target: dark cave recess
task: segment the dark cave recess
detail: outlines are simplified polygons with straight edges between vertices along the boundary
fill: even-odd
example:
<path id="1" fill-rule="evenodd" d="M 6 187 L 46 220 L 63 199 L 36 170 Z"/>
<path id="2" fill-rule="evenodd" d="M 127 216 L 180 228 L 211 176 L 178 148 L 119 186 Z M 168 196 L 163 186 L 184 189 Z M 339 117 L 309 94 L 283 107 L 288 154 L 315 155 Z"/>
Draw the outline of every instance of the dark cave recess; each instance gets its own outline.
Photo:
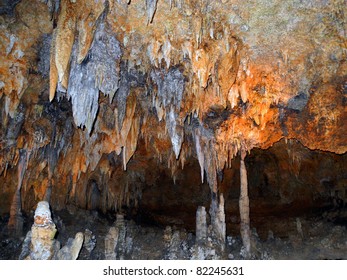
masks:
<path id="1" fill-rule="evenodd" d="M 251 223 L 265 237 L 272 221 L 295 217 L 320 215 L 327 209 L 337 209 L 345 207 L 347 196 L 347 154 L 339 155 L 330 152 L 314 151 L 307 149 L 297 141 L 291 140 L 282 140 L 266 150 L 254 149 L 246 156 L 246 164 L 248 172 Z M 51 207 L 53 211 L 65 209 L 67 205 L 74 205 L 82 209 L 95 210 L 101 213 L 113 215 L 115 209 L 105 197 L 106 193 L 125 196 L 119 206 L 118 212 L 123 212 L 129 219 L 133 219 L 141 224 L 150 224 L 162 227 L 169 225 L 195 231 L 195 216 L 198 206 L 204 206 L 208 210 L 210 206 L 211 192 L 207 183 L 201 183 L 199 163 L 193 158 L 188 159 L 183 169 L 177 169 L 174 181 L 170 169 L 155 165 L 156 161 L 150 161 L 142 162 L 147 153 L 141 148 L 136 151 L 134 158 L 129 163 L 127 171 L 123 171 L 121 162 L 117 161 L 113 162 L 114 172 L 105 185 L 97 170 L 88 178 L 82 178 L 89 174 L 82 174 L 81 178 L 88 184 L 77 194 L 75 202 L 66 200 L 67 196 L 63 194 L 58 185 L 52 186 Z M 225 199 L 225 209 L 227 232 L 238 235 L 240 222 L 238 201 L 240 190 L 240 183 L 239 170 L 240 160 L 237 156 L 232 162 L 231 168 L 226 168 L 218 174 L 218 186 Z M 24 213 L 30 216 L 40 198 L 35 194 L 34 185 L 30 186 L 29 179 L 27 187 L 22 189 L 22 204 Z M 3 212 L 7 212 L 4 208 L 5 203 L 1 203 Z M 125 189 L 119 186 L 127 184 Z M 279 234 L 286 234 L 283 229 Z M 121 194 L 125 190 L 129 194 Z M 2 200 L 7 198 L 3 195 Z M 345 221 L 342 216 L 341 222 Z"/>

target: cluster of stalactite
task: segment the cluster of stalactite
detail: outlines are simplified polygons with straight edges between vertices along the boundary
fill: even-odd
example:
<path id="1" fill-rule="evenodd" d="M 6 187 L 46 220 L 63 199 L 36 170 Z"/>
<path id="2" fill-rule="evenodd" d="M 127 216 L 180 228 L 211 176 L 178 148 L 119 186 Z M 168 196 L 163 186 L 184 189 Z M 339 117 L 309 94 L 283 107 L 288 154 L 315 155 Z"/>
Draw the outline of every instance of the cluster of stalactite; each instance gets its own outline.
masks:
<path id="1" fill-rule="evenodd" d="M 266 43 L 257 47 L 247 34 L 249 30 L 263 24 L 253 20 L 257 14 L 246 23 L 247 13 L 239 12 L 238 1 L 163 1 L 87 0 L 36 1 L 22 0 L 13 16 L 9 11 L 2 19 L 1 32 L 1 50 L 5 58 L 0 64 L 0 102 L 3 122 L 0 127 L 3 132 L 1 143 L 0 172 L 5 178 L 12 166 L 18 166 L 17 183 L 10 216 L 20 216 L 20 193 L 27 195 L 31 189 L 35 199 L 42 199 L 48 192 L 59 209 L 68 201 L 90 209 L 119 210 L 124 205 L 137 205 L 141 197 L 141 186 L 146 175 L 145 160 L 150 159 L 169 166 L 174 180 L 179 166 L 183 168 L 188 158 L 195 157 L 200 165 L 202 183 L 206 179 L 212 192 L 211 217 L 218 216 L 220 201 L 217 174 L 230 166 L 232 159 L 242 151 L 250 151 L 254 148 L 266 149 L 281 139 L 297 139 L 308 147 L 342 154 L 346 152 L 346 63 L 344 59 L 345 42 L 340 26 L 336 25 L 329 38 L 332 52 L 336 50 L 330 68 L 324 67 L 314 75 L 314 71 L 320 67 L 317 61 L 320 51 L 313 54 L 305 49 L 300 55 L 293 45 L 291 50 L 276 46 L 273 56 L 269 56 Z M 327 15 L 335 14 L 337 23 L 344 8 L 338 0 L 334 7 L 326 7 L 320 2 L 313 8 L 309 5 L 301 7 L 315 15 L 321 6 L 325 9 L 321 14 L 327 26 L 331 20 Z M 126 170 L 137 150 L 139 157 L 133 170 Z M 121 174 L 114 167 L 119 165 L 128 172 Z M 28 54 L 35 48 L 39 49 L 32 57 Z M 25 15 L 38 14 L 38 19 Z M 260 14 L 263 8 L 256 6 Z M 248 203 L 240 200 L 240 206 Z M 16 22 L 10 20 L 17 15 Z M 293 28 L 290 22 L 286 28 Z"/>

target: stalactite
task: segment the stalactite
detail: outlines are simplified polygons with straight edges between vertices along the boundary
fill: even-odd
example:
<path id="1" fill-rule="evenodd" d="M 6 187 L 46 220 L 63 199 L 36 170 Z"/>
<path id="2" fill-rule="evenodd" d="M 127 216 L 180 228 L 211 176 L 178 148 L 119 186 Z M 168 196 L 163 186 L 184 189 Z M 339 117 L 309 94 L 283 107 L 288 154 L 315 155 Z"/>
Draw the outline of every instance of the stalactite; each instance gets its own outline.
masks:
<path id="1" fill-rule="evenodd" d="M 165 109 L 166 117 L 166 127 L 171 140 L 172 146 L 176 156 L 176 159 L 178 159 L 180 152 L 184 136 L 184 131 L 182 126 L 179 122 L 183 121 L 178 118 L 178 114 L 181 108 L 181 103 L 183 96 L 185 85 L 184 77 L 178 68 L 170 68 L 167 73 L 165 70 L 152 70 L 151 75 L 152 80 L 157 84 L 158 90 L 157 95 L 159 104 L 162 104 Z"/>
<path id="2" fill-rule="evenodd" d="M 60 4 L 61 0 L 39 0 L 42 2 L 46 3 L 48 7 L 52 18 L 55 19 L 55 17 L 56 17 L 60 7 Z"/>
<path id="3" fill-rule="evenodd" d="M 80 9 L 81 13 L 78 18 L 77 25 L 78 33 L 78 50 L 77 61 L 79 64 L 83 62 L 87 55 L 91 45 L 93 41 L 94 36 L 95 28 L 98 23 L 98 19 L 105 9 L 105 5 L 104 4 L 105 0 L 101 1 L 85 0 L 81 4 L 84 6 Z"/>
<path id="4" fill-rule="evenodd" d="M 197 76 L 199 83 L 199 87 L 202 88 L 206 88 L 207 86 L 208 80 L 211 74 L 212 69 L 213 65 L 213 61 L 211 59 L 210 54 L 206 49 L 202 48 L 201 48 L 193 52 L 192 59 L 192 67 L 194 72 Z"/>
<path id="5" fill-rule="evenodd" d="M 146 4 L 147 18 L 147 24 L 152 23 L 154 16 L 155 13 L 157 8 L 157 4 L 158 0 L 146 0 Z"/>
<path id="6" fill-rule="evenodd" d="M 247 86 L 245 81 L 244 80 L 241 84 L 240 91 L 240 95 L 243 102 L 246 103 L 248 100 L 248 95 Z"/>
<path id="7" fill-rule="evenodd" d="M 9 229 L 15 233 L 17 235 L 23 234 L 22 233 L 23 228 L 22 205 L 21 192 L 23 180 L 27 167 L 27 163 L 31 153 L 24 150 L 21 154 L 19 159 L 17 175 L 18 181 L 16 190 L 11 204 L 10 213 L 10 218 L 8 224 Z"/>
<path id="8" fill-rule="evenodd" d="M 71 59 L 72 60 L 69 80 L 68 93 L 72 100 L 74 120 L 78 126 L 86 126 L 88 133 L 91 134 L 98 109 L 99 90 L 113 97 L 114 94 L 118 87 L 118 74 L 119 70 L 116 63 L 121 55 L 120 45 L 114 35 L 104 23 L 100 23 L 95 34 L 94 40 L 88 55 L 88 60 L 79 65 L 77 62 L 77 45 L 75 44 Z M 111 54 L 112 59 L 109 58 Z"/>
<path id="9" fill-rule="evenodd" d="M 127 98 L 126 103 L 126 109 L 124 118 L 122 126 L 120 133 L 121 137 L 121 144 L 124 146 L 130 130 L 131 128 L 135 112 L 136 106 L 136 97 L 135 95 L 131 95 Z"/>
<path id="10" fill-rule="evenodd" d="M 221 88 L 222 96 L 226 98 L 228 97 L 228 94 L 231 89 L 231 88 L 235 82 L 238 71 L 239 63 L 239 56 L 237 50 L 237 46 L 236 42 L 231 42 L 232 46 L 229 51 L 228 49 L 225 54 L 223 54 L 221 58 L 219 58 L 219 63 L 217 71 L 218 75 L 218 83 Z M 224 53 L 223 49 L 222 53 Z"/>
<path id="11" fill-rule="evenodd" d="M 114 95 L 118 88 L 120 72 L 120 59 L 122 55 L 122 52 L 119 41 L 117 40 L 116 35 L 112 30 L 108 24 L 102 22 L 97 28 L 90 52 L 88 55 L 90 55 L 93 61 L 95 69 L 94 72 L 96 84 L 100 91 L 109 96 L 111 102 Z"/>
<path id="12" fill-rule="evenodd" d="M 163 57 L 166 63 L 166 68 L 168 69 L 170 68 L 171 58 L 170 59 L 171 51 L 172 47 L 169 39 L 167 38 L 166 37 L 163 45 L 162 48 Z"/>
<path id="13" fill-rule="evenodd" d="M 203 148 L 201 147 L 200 136 L 200 131 L 198 128 L 194 130 L 196 131 L 195 132 L 194 136 L 196 152 L 198 160 L 200 166 L 201 180 L 202 184 L 204 181 L 204 173 L 205 165 L 204 167 L 205 162 Z"/>
<path id="14" fill-rule="evenodd" d="M 54 99 L 58 83 L 58 71 L 56 66 L 55 57 L 56 50 L 55 45 L 56 43 L 57 29 L 54 29 L 52 36 L 51 46 L 50 53 L 50 63 L 49 82 L 49 86 L 50 84 L 49 91 L 49 100 L 51 101 Z"/>
<path id="15" fill-rule="evenodd" d="M 217 183 L 217 162 L 216 153 L 213 141 L 209 139 L 205 145 L 204 155 L 205 161 L 205 169 L 207 177 L 207 181 L 212 192 L 216 194 L 217 194 L 218 190 Z"/>
<path id="16" fill-rule="evenodd" d="M 126 170 L 126 166 L 128 162 L 135 152 L 137 147 L 137 143 L 139 134 L 140 126 L 140 121 L 139 117 L 135 117 L 132 122 L 130 130 L 125 141 L 125 144 L 123 148 L 123 166 L 124 170 Z"/>
<path id="17" fill-rule="evenodd" d="M 244 147 L 241 147 L 241 151 L 240 172 L 240 193 L 239 204 L 240 212 L 241 226 L 240 230 L 243 243 L 247 256 L 250 257 L 251 251 L 251 242 L 250 223 L 249 208 L 248 185 L 247 176 L 247 172 L 244 160 L 246 156 L 246 151 Z"/>
<path id="18" fill-rule="evenodd" d="M 59 18 L 57 25 L 56 33 L 54 45 L 55 53 L 53 53 L 57 70 L 58 76 L 58 81 L 66 91 L 68 83 L 69 69 L 70 58 L 74 42 L 76 26 L 76 17 L 77 13 L 75 9 L 77 5 L 75 5 L 68 0 L 62 0 L 60 13 Z"/>
<path id="19" fill-rule="evenodd" d="M 283 44 L 289 50 L 279 50 L 272 40 L 277 37 L 271 26 L 263 26 L 267 21 L 259 21 L 258 14 L 248 9 L 248 4 L 236 6 L 230 1 L 151 0 L 135 2 L 128 6 L 129 0 L 108 1 L 104 0 L 45 0 L 54 19 L 50 21 L 46 7 L 37 1 L 16 0 L 15 15 L 2 14 L 0 31 L 1 43 L 0 80 L 1 130 L 6 131 L 0 142 L 0 173 L 4 172 L 2 180 L 7 189 L 13 191 L 13 168 L 18 162 L 18 184 L 12 204 L 10 225 L 20 214 L 20 196 L 31 192 L 37 197 L 55 201 L 60 208 L 64 208 L 66 193 L 70 194 L 70 201 L 90 209 L 100 209 L 104 212 L 137 203 L 142 184 L 155 185 L 151 168 L 158 164 L 166 164 L 175 183 L 181 183 L 185 173 L 177 167 L 193 167 L 190 157 L 196 157 L 199 165 L 201 180 L 210 186 L 212 198 L 210 212 L 215 235 L 221 240 L 225 239 L 224 197 L 220 195 L 221 169 L 234 166 L 233 159 L 241 149 L 241 183 L 240 210 L 242 223 L 241 231 L 246 251 L 249 251 L 249 204 L 244 150 L 251 149 L 239 141 L 241 132 L 249 146 L 266 149 L 281 138 L 298 138 L 312 148 L 342 153 L 346 151 L 343 128 L 345 101 L 344 65 L 334 37 L 340 40 L 338 33 L 329 35 L 330 44 L 323 44 L 326 36 L 316 36 L 318 48 L 314 51 L 300 41 L 302 36 L 284 36 Z M 50 35 L 51 41 L 49 100 L 58 100 L 47 105 L 44 97 L 46 80 L 47 64 L 36 63 L 49 61 L 40 49 L 42 45 L 48 45 Z M 33 150 L 30 175 L 27 171 L 24 178 L 35 182 L 26 189 L 22 176 L 22 158 L 14 155 L 25 150 Z M 298 177 L 307 158 L 295 153 L 290 155 L 292 166 L 287 170 Z M 309 0 L 320 18 L 332 11 L 323 5 L 314 6 Z M 318 56 L 324 60 L 317 74 L 312 67 Z M 204 225 L 206 210 L 198 209 Z M 49 112 L 53 106 L 61 106 L 62 111 Z M 77 126 L 86 127 L 87 132 L 76 130 L 73 121 Z M 139 185 L 133 170 L 142 179 Z M 117 173 L 121 165 L 127 172 Z M 275 9 L 293 8 L 290 4 Z M 41 11 L 46 13 L 46 21 L 41 16 Z M 110 98 L 108 103 L 100 91 Z M 63 97 L 71 98 L 64 105 Z M 59 184 L 59 188 L 52 189 L 53 184 Z M 242 50 L 242 39 L 247 47 Z M 144 142 L 146 147 L 136 148 Z M 292 30 L 291 35 L 296 35 L 297 30 Z M 96 181 L 91 184 L 91 175 Z M 252 20 L 244 24 L 249 16 Z M 327 58 L 333 65 L 325 63 Z M 321 51 L 320 45 L 327 47 Z M 39 14 L 32 10 L 38 8 Z"/>
<path id="20" fill-rule="evenodd" d="M 206 178 L 212 192 L 217 194 L 217 177 L 216 173 L 218 164 L 214 136 L 212 132 L 204 127 L 199 119 L 195 116 L 192 121 L 192 123 L 190 126 L 191 131 L 195 145 L 196 152 L 200 167 L 201 178 L 203 183 L 204 176 L 204 172 L 206 172 Z"/>

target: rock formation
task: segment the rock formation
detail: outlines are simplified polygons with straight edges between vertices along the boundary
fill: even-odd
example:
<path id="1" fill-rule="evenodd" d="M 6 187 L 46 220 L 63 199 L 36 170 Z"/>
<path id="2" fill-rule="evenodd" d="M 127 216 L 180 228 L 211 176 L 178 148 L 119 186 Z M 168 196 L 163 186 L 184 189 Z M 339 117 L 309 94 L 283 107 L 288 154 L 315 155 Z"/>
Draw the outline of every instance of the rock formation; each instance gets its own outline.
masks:
<path id="1" fill-rule="evenodd" d="M 52 259 L 65 260 L 75 260 L 77 259 L 83 243 L 84 237 L 83 233 L 77 233 L 74 239 L 70 238 L 67 243 L 63 248 L 60 248 L 60 242 L 55 239 L 55 236 L 57 231 L 56 226 L 53 221 L 51 215 L 48 202 L 46 201 L 40 201 L 37 206 L 34 218 L 34 223 L 31 229 L 28 233 L 24 242 L 20 259 L 37 260 L 48 260 Z"/>
<path id="2" fill-rule="evenodd" d="M 60 243 L 54 239 L 57 231 L 56 227 L 51 217 L 51 213 L 49 208 L 49 204 L 45 201 L 42 201 L 38 203 L 35 213 L 34 219 L 34 223 L 31 229 L 30 236 L 30 253 L 27 259 L 36 260 L 45 260 L 52 259 L 57 252 L 60 248 Z"/>
<path id="3" fill-rule="evenodd" d="M 246 156 L 246 151 L 242 149 L 241 151 L 240 172 L 240 189 L 241 187 L 240 194 L 239 204 L 240 210 L 240 215 L 241 223 L 240 227 L 241 235 L 245 249 L 245 251 L 249 256 L 251 253 L 251 243 L 250 222 L 249 203 L 248 190 L 248 186 L 247 173 L 244 161 Z"/>
<path id="4" fill-rule="evenodd" d="M 117 214 L 117 218 L 114 226 L 109 229 L 108 233 L 105 238 L 105 257 L 107 260 L 124 259 L 124 255 L 126 252 L 126 238 L 127 230 L 126 225 L 124 221 L 124 216 L 120 214 Z"/>
<path id="5" fill-rule="evenodd" d="M 205 207 L 201 206 L 199 207 L 198 208 L 196 214 L 196 242 L 199 243 L 205 243 L 206 241 L 207 235 L 207 231 L 206 212 Z"/>
<path id="6" fill-rule="evenodd" d="M 69 205 L 105 213 L 126 213 L 143 221 L 166 226 L 182 226 L 195 230 L 195 213 L 199 206 L 205 207 L 206 219 L 215 237 L 224 244 L 228 232 L 241 229 L 247 252 L 250 219 L 275 212 L 315 209 L 347 201 L 346 181 L 347 123 L 347 36 L 345 0 L 307 0 L 303 1 L 201 0 L 87 0 L 83 1 L 57 0 L 17 0 L 4 2 L 0 6 L 0 152 L 0 214 L 10 214 L 9 228 L 21 233 L 23 213 L 30 213 L 40 200 L 48 200 L 53 210 L 63 210 Z M 124 252 L 114 250 L 120 233 L 112 229 L 106 251 L 110 258 L 120 257 Z M 198 224 L 198 240 L 205 239 L 203 209 L 199 207 Z M 75 244 L 71 241 L 67 247 L 78 250 L 82 239 L 79 234 Z M 240 208 L 237 202 L 241 185 Z"/>

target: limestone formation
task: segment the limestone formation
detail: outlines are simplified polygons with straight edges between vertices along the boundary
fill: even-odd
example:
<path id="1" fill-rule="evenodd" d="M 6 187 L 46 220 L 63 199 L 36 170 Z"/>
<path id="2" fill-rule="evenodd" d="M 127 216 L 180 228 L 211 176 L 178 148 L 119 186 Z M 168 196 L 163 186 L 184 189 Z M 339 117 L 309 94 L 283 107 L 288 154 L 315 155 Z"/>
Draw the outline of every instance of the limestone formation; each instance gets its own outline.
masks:
<path id="1" fill-rule="evenodd" d="M 196 229 L 195 231 L 196 235 L 195 244 L 193 248 L 192 259 L 214 259 L 220 257 L 223 253 L 225 249 L 226 239 L 226 228 L 224 206 L 224 199 L 222 193 L 219 199 L 219 203 L 216 207 L 216 200 L 212 200 L 210 211 L 211 224 L 209 225 L 207 224 L 207 220 L 205 207 L 199 206 L 196 212 Z"/>
<path id="2" fill-rule="evenodd" d="M 119 229 L 118 229 L 115 227 L 111 227 L 108 232 L 105 238 L 105 259 L 108 260 L 115 260 L 116 258 L 116 248 L 118 241 L 119 233 Z"/>
<path id="3" fill-rule="evenodd" d="M 74 239 L 70 238 L 67 243 L 63 248 L 60 248 L 60 242 L 55 239 L 55 237 L 57 230 L 51 216 L 51 212 L 49 208 L 49 203 L 46 201 L 40 201 L 37 206 L 34 218 L 34 223 L 30 231 L 28 232 L 22 247 L 22 252 L 19 258 L 21 259 L 36 260 L 49 260 L 53 259 L 64 260 L 76 260 L 83 244 L 84 237 L 83 233 L 77 233 Z"/>
<path id="4" fill-rule="evenodd" d="M 117 214 L 117 218 L 114 226 L 109 229 L 108 233 L 105 238 L 105 259 L 109 260 L 122 259 L 124 258 L 124 254 L 126 253 L 126 226 L 124 220 L 124 216 L 120 214 Z"/>
<path id="5" fill-rule="evenodd" d="M 59 260 L 76 260 L 78 257 L 83 244 L 84 238 L 84 234 L 80 232 L 75 235 L 75 238 L 69 238 L 66 245 L 59 250 L 56 255 L 55 258 Z"/>
<path id="6" fill-rule="evenodd" d="M 84 239 L 83 246 L 90 254 L 93 251 L 96 245 L 96 238 L 94 234 L 93 236 L 93 232 L 88 229 L 86 229 L 84 233 Z"/>
<path id="7" fill-rule="evenodd" d="M 199 207 L 198 208 L 196 214 L 196 242 L 199 243 L 205 243 L 206 241 L 207 235 L 207 231 L 206 212 L 205 207 L 201 206 Z"/>
<path id="8" fill-rule="evenodd" d="M 9 229 L 20 234 L 24 222 L 22 218 L 30 215 L 38 201 L 48 200 L 54 210 L 63 210 L 71 206 L 105 214 L 123 213 L 150 223 L 197 229 L 197 242 L 207 239 L 208 252 L 201 248 L 194 251 L 195 258 L 212 258 L 211 248 L 215 245 L 221 249 L 225 244 L 226 235 L 240 224 L 246 252 L 250 252 L 250 211 L 266 216 L 296 210 L 318 209 L 333 204 L 340 211 L 346 199 L 347 64 L 346 23 L 347 6 L 344 0 L 295 0 L 291 1 L 271 0 L 186 1 L 160 0 L 115 1 L 97 0 L 76 1 L 66 0 L 5 0 L 0 3 L 0 184 L 0 215 L 10 215 Z M 124 258 L 127 234 L 120 224 L 110 231 L 105 253 L 110 258 Z M 79 234 L 66 248 L 79 248 L 82 239 Z M 200 207 L 195 221 L 197 206 L 205 207 L 206 220 Z M 24 169 L 22 154 L 28 154 Z M 89 238 L 87 248 L 93 248 Z M 205 237 L 205 219 L 208 224 Z"/>
<path id="9" fill-rule="evenodd" d="M 23 180 L 27 166 L 27 154 L 25 150 L 20 156 L 20 162 L 18 166 L 18 175 L 17 177 L 18 181 L 17 186 L 11 205 L 10 214 L 10 218 L 8 224 L 9 230 L 13 232 L 16 235 L 20 235 L 22 234 L 23 226 L 23 220 L 21 208 L 22 208 L 21 190 L 22 188 Z"/>
<path id="10" fill-rule="evenodd" d="M 38 203 L 35 213 L 34 219 L 34 223 L 31 229 L 31 238 L 30 255 L 26 258 L 33 260 L 48 260 L 53 258 L 55 254 L 60 248 L 60 243 L 54 239 L 55 235 L 57 231 L 56 227 L 52 220 L 48 202 L 42 201 Z"/>
<path id="11" fill-rule="evenodd" d="M 251 240 L 250 225 L 249 206 L 248 187 L 247 172 L 244 161 L 246 156 L 246 152 L 243 148 L 241 151 L 240 172 L 240 191 L 239 206 L 240 210 L 241 228 L 240 228 L 243 244 L 245 248 L 245 252 L 246 258 L 250 257 L 251 251 Z"/>

